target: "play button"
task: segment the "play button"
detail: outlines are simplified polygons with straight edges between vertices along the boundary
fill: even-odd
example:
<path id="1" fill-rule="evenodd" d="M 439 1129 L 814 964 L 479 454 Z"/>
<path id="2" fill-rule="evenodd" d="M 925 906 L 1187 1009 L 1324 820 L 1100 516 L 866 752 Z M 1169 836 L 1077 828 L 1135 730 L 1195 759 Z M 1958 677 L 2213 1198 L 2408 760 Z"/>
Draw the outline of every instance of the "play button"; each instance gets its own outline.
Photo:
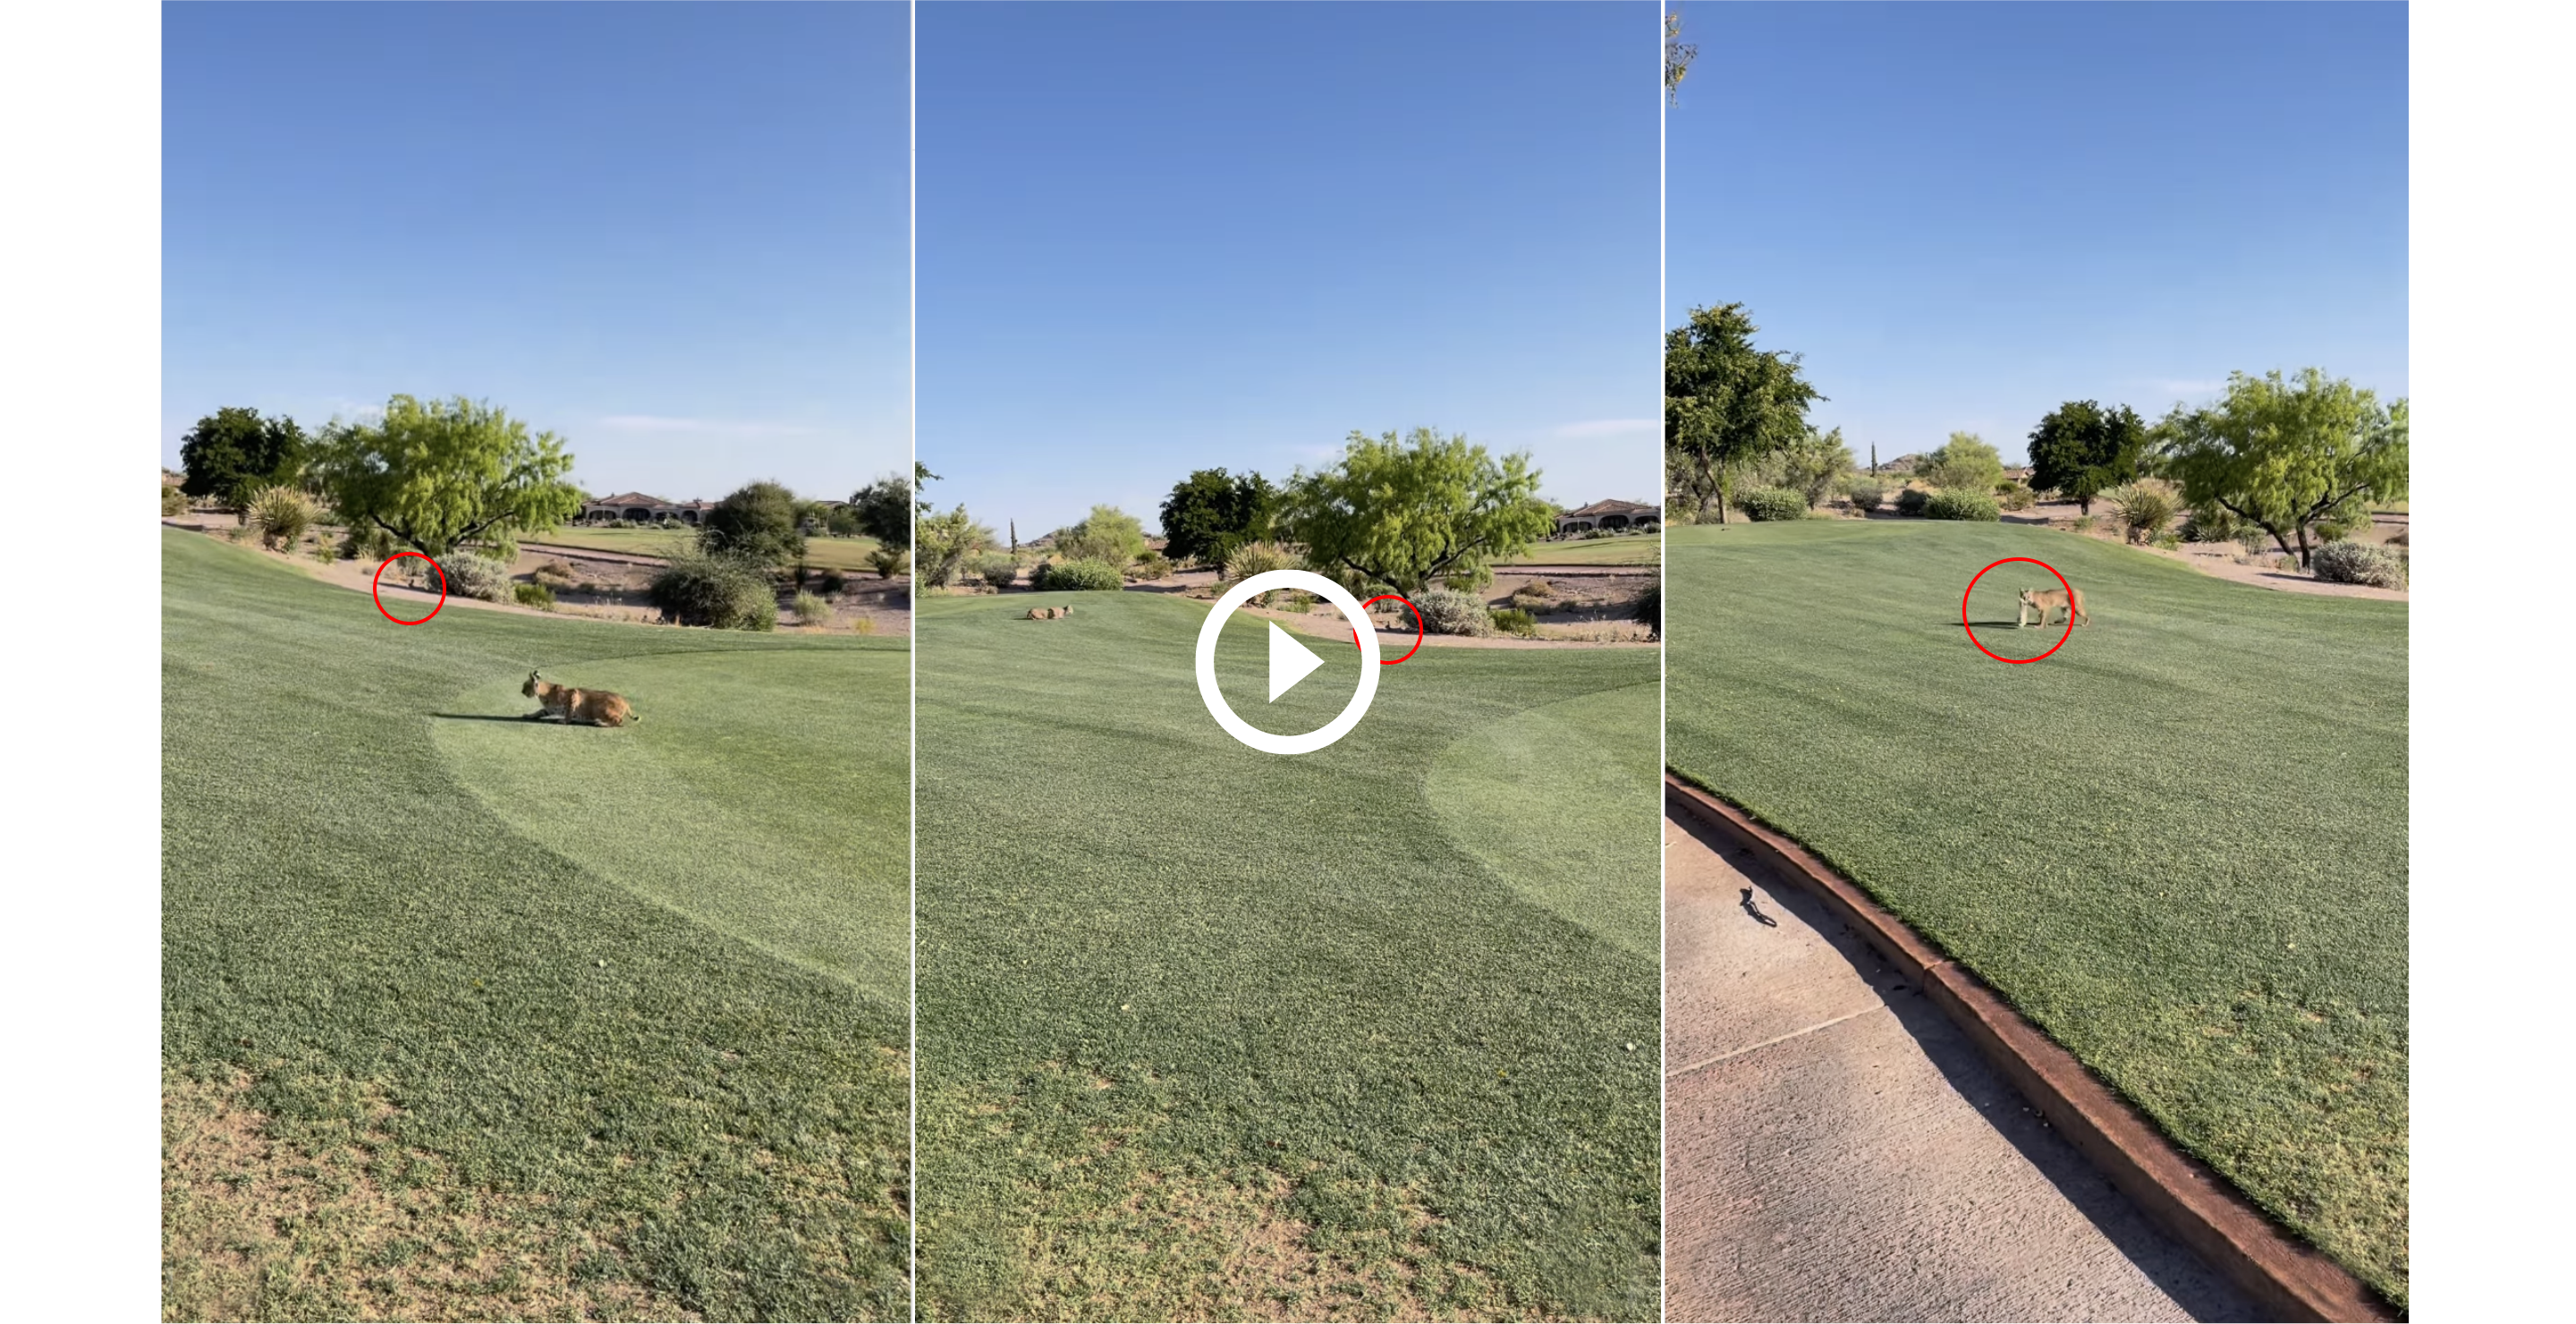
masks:
<path id="1" fill-rule="evenodd" d="M 1297 642 L 1274 621 L 1268 623 L 1268 700 L 1273 702 L 1307 676 L 1323 665 L 1323 660 Z"/>
<path id="2" fill-rule="evenodd" d="M 1196 642 L 1195 672 L 1204 705 L 1222 729 L 1249 748 L 1274 754 L 1302 754 L 1328 747 L 1354 728 L 1373 700 L 1380 674 L 1378 636 L 1361 603 L 1338 584 L 1308 570 L 1276 570 L 1252 576 L 1229 588 L 1212 606 Z M 1358 643 L 1360 672 L 1356 691 L 1335 720 L 1314 731 L 1298 734 L 1273 734 L 1249 725 L 1233 712 L 1219 689 L 1215 668 L 1216 647 L 1224 623 L 1233 612 L 1256 595 L 1280 589 L 1301 589 L 1329 601 L 1350 621 Z M 1274 702 L 1326 662 L 1274 622 L 1267 622 L 1268 700 Z"/>

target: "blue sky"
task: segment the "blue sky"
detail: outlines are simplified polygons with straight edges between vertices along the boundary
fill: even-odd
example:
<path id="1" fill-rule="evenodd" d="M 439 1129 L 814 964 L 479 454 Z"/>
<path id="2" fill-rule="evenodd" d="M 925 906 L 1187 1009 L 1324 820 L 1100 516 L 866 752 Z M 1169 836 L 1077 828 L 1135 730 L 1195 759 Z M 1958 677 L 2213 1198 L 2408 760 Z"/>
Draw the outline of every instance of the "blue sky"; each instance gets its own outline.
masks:
<path id="1" fill-rule="evenodd" d="M 1622 3 L 1490 5 L 924 5 L 919 12 L 919 456 L 943 478 L 927 495 L 1027 539 L 1111 503 L 1152 522 L 1163 495 L 1192 469 L 1214 465 L 1278 476 L 1331 459 L 1348 433 L 1436 426 L 1501 451 L 1530 450 L 1559 499 L 1655 498 L 1660 486 L 1657 5 Z"/>
<path id="2" fill-rule="evenodd" d="M 1809 379 L 1829 397 L 1810 417 L 1841 428 L 1861 461 L 1937 447 L 1951 430 L 1975 431 L 2014 459 L 2041 415 L 2068 398 L 2131 404 L 2152 420 L 2177 402 L 2212 399 L 2229 372 L 2319 367 L 2390 397 L 2408 393 L 2407 12 L 2396 4 L 1924 5 L 1682 4 L 1684 36 L 1701 50 L 1669 119 L 1668 320 L 1678 325 L 1692 305 L 1746 303 L 1764 348 L 1802 351 Z"/>
<path id="3" fill-rule="evenodd" d="M 909 15 L 903 3 L 813 5 L 167 5 L 163 11 L 163 464 L 176 466 L 179 438 L 197 417 L 236 403 L 316 424 L 379 407 L 394 393 L 485 398 L 569 440 L 585 487 L 713 499 L 744 482 L 773 477 L 808 495 L 839 496 L 909 461 Z"/>

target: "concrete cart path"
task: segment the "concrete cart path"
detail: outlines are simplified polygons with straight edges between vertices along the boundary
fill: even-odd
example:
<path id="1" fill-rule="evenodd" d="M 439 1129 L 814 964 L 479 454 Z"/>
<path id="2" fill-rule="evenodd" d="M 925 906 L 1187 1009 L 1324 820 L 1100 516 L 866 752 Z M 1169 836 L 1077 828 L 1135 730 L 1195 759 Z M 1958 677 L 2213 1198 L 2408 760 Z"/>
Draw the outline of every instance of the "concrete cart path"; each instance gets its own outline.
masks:
<path id="1" fill-rule="evenodd" d="M 2249 1320 L 2256 1308 L 2185 1248 L 2162 1235 L 1992 1071 L 1942 1013 L 1801 891 L 1699 829 L 1666 819 L 1666 1313 L 1671 1320 Z"/>

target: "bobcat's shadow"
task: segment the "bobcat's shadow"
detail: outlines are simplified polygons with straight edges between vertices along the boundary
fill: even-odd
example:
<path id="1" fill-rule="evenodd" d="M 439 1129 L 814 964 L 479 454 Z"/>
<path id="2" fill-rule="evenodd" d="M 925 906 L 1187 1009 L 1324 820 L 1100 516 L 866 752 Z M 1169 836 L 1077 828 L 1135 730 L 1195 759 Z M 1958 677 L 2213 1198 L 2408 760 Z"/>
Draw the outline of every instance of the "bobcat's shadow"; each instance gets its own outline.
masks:
<path id="1" fill-rule="evenodd" d="M 439 712 L 428 715 L 435 719 L 444 720 L 523 723 L 531 725 L 559 726 L 564 724 L 558 723 L 533 721 L 523 715 L 469 714 Z"/>

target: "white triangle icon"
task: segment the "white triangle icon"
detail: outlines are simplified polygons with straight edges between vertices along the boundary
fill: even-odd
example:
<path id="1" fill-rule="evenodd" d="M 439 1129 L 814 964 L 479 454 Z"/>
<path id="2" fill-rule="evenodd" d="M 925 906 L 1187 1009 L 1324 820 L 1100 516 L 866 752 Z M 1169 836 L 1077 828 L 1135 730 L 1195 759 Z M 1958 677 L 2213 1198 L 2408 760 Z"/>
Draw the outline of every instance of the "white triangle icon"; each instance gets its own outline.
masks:
<path id="1" fill-rule="evenodd" d="M 1323 660 L 1293 638 L 1275 622 L 1268 622 L 1269 701 L 1274 701 L 1323 664 Z"/>

